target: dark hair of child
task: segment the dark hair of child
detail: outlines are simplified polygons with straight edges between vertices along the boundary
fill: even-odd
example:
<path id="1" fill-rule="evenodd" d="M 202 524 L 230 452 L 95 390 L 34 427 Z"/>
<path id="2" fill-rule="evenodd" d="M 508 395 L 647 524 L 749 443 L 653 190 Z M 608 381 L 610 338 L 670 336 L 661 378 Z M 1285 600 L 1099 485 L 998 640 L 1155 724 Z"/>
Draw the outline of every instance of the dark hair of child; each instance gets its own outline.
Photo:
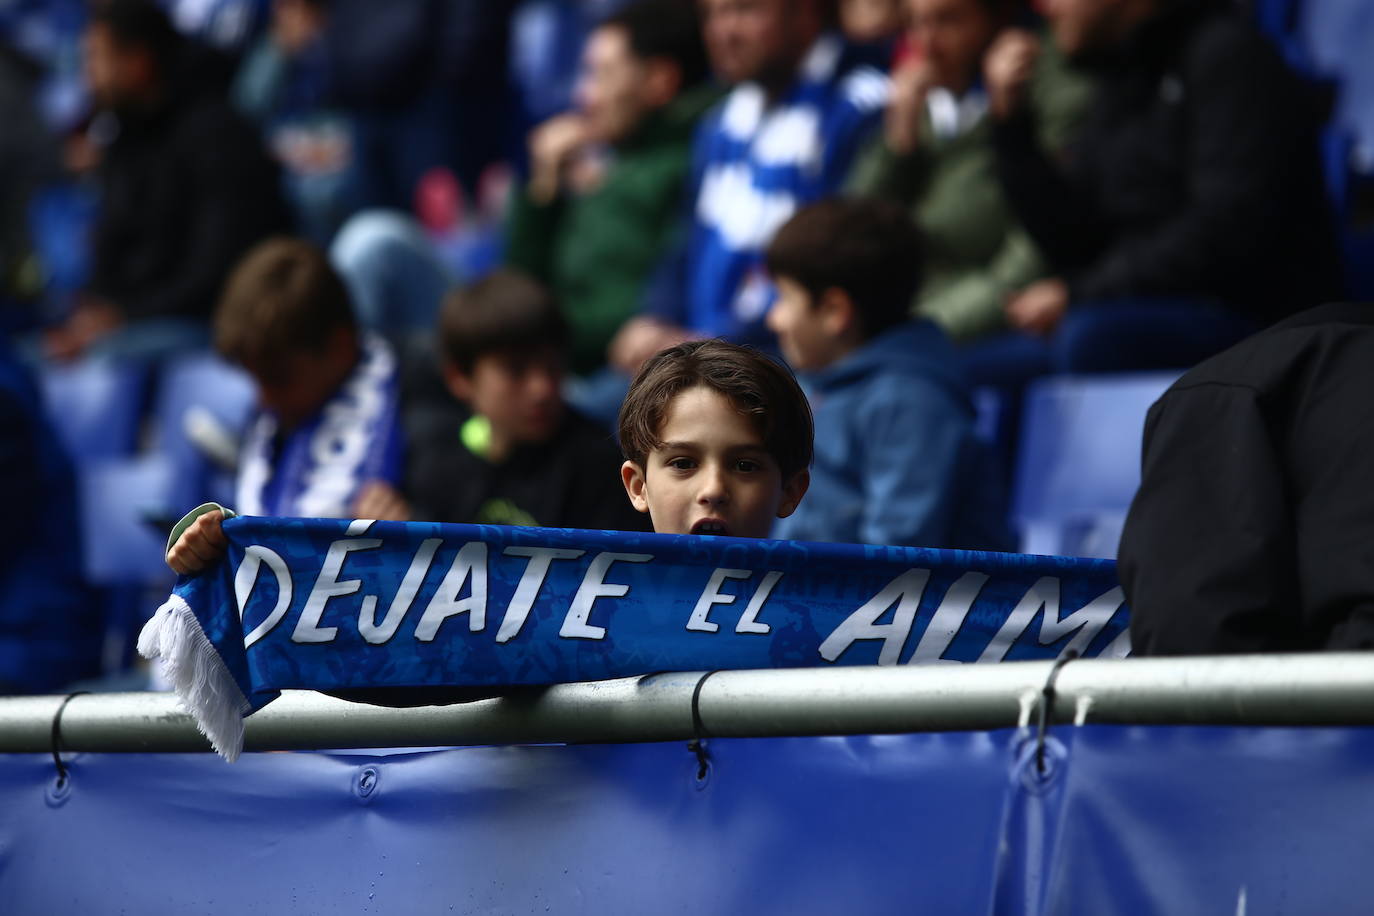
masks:
<path id="1" fill-rule="evenodd" d="M 724 395 L 739 412 L 751 420 L 785 480 L 811 465 L 814 433 L 810 404 L 789 369 L 757 350 L 716 339 L 687 342 L 662 351 L 646 362 L 630 387 L 619 414 L 619 438 L 625 457 L 643 467 L 649 454 L 662 443 L 660 433 L 671 401 L 681 392 L 701 385 Z"/>
<path id="2" fill-rule="evenodd" d="M 815 303 L 827 289 L 840 289 L 853 300 L 865 340 L 910 318 L 910 308 L 920 284 L 921 242 L 919 231 L 902 207 L 882 200 L 829 198 L 802 208 L 778 230 L 766 253 L 767 268 L 774 277 L 786 278 L 802 286 Z"/>
<path id="3" fill-rule="evenodd" d="M 347 288 L 322 252 L 309 242 L 294 238 L 278 237 L 264 241 L 249 251 L 239 262 L 227 280 L 214 319 L 214 347 L 228 359 L 252 369 L 265 369 L 294 353 L 304 351 L 321 352 L 339 327 L 357 328 Z"/>
<path id="4" fill-rule="evenodd" d="M 449 292 L 440 312 L 439 329 L 442 356 L 464 373 L 470 373 L 480 356 L 492 353 L 518 353 L 549 346 L 561 349 L 567 345 L 568 326 L 552 293 L 540 283 L 519 272 L 501 268 L 469 286 Z"/>

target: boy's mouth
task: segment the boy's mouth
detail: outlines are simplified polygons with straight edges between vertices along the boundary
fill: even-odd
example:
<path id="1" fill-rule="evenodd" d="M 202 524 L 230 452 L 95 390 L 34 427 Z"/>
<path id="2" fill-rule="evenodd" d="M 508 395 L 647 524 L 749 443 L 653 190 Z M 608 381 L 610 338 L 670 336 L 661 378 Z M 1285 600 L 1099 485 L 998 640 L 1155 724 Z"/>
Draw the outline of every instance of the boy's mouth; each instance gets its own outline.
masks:
<path id="1" fill-rule="evenodd" d="M 729 531 L 728 526 L 722 521 L 718 519 L 706 518 L 697 521 L 691 528 L 690 533 L 696 535 L 729 536 Z"/>

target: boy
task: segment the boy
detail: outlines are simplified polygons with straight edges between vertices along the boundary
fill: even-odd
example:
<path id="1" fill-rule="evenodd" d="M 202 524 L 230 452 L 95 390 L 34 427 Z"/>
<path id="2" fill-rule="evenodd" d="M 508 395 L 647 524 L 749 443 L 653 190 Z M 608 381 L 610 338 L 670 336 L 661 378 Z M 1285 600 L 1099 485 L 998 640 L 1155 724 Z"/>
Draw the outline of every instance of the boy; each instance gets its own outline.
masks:
<path id="1" fill-rule="evenodd" d="M 757 351 L 717 340 L 687 342 L 659 353 L 645 364 L 626 396 L 620 415 L 620 439 L 626 458 L 620 475 L 633 508 L 650 516 L 656 533 L 768 537 L 775 518 L 786 518 L 796 510 L 807 490 L 813 443 L 812 417 L 806 398 L 789 371 Z"/>
<path id="2" fill-rule="evenodd" d="M 467 421 L 426 425 L 410 443 L 405 494 L 384 479 L 368 483 L 352 507 L 356 517 L 402 520 L 416 518 L 449 522 L 640 530 L 643 522 L 621 496 L 614 471 L 620 456 L 604 430 L 566 408 L 560 393 L 567 328 L 549 292 L 537 283 L 511 271 L 497 271 L 468 289 L 454 292 L 445 302 L 439 323 L 445 387 L 472 410 Z M 175 529 L 166 561 L 180 574 L 197 572 L 222 555 L 224 544 L 218 508 L 208 504 L 189 515 Z"/>
<path id="3" fill-rule="evenodd" d="M 215 346 L 224 357 L 244 367 L 256 383 L 261 411 L 248 430 L 241 455 L 235 498 L 239 510 L 245 514 L 308 517 L 345 517 L 354 515 L 355 502 L 363 485 L 372 480 L 399 481 L 402 468 L 402 441 L 396 359 L 383 340 L 359 331 L 345 286 L 322 253 L 303 239 L 275 238 L 259 244 L 236 266 L 227 283 L 214 319 Z"/>
<path id="4" fill-rule="evenodd" d="M 621 498 L 614 474 L 620 455 L 605 430 L 567 408 L 561 394 L 569 331 L 552 294 L 534 279 L 503 269 L 446 298 L 439 321 L 443 379 L 449 393 L 473 412 L 463 423 L 413 424 L 406 487 L 412 509 L 394 488 L 380 482 L 368 488 L 357 507 L 361 517 L 406 520 L 412 518 L 465 523 L 642 530 L 641 520 Z"/>
<path id="5" fill-rule="evenodd" d="M 974 435 L 974 412 L 950 342 L 933 322 L 908 319 L 907 308 L 918 288 L 921 241 L 914 226 L 901 210 L 883 202 L 833 199 L 803 208 L 779 230 L 766 255 L 779 295 L 766 318 L 790 364 L 805 375 L 818 433 L 811 500 L 776 531 L 776 536 L 804 540 L 932 547 L 1009 549 L 1010 541 L 999 506 L 990 457 Z"/>

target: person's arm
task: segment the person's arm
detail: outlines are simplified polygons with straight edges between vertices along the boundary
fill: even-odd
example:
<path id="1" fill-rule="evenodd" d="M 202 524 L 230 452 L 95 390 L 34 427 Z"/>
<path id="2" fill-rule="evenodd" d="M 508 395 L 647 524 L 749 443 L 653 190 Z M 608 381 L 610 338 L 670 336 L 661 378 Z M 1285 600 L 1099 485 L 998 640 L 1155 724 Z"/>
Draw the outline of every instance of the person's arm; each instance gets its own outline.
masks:
<path id="1" fill-rule="evenodd" d="M 918 294 L 917 306 L 920 313 L 936 321 L 955 340 L 968 340 L 1003 330 L 1007 327 L 1005 305 L 1009 298 L 1016 292 L 1045 274 L 1046 266 L 1028 235 L 1018 226 L 1008 231 L 996 254 L 984 269 L 970 272 L 929 295 Z"/>
<path id="2" fill-rule="evenodd" d="M 1215 384 L 1170 391 L 1150 410 L 1146 423 L 1141 484 L 1127 518 L 1119 550 L 1118 570 L 1131 612 L 1131 639 L 1136 656 L 1272 651 L 1288 643 L 1298 620 L 1299 597 L 1295 577 L 1294 523 L 1287 503 L 1288 487 L 1277 446 L 1263 416 L 1255 392 L 1248 388 Z"/>
<path id="3" fill-rule="evenodd" d="M 1149 230 L 1115 242 L 1088 269 L 1070 277 L 1071 298 L 1075 301 L 1144 294 L 1206 293 L 1224 286 L 1228 277 L 1247 270 L 1256 252 L 1275 252 L 1274 237 L 1285 230 L 1284 187 L 1292 180 L 1291 169 L 1311 152 L 1302 147 L 1312 136 L 1304 127 L 1303 107 L 1280 64 L 1263 48 L 1257 48 L 1236 31 L 1214 29 L 1189 52 L 1184 76 L 1188 142 L 1184 145 L 1189 203 L 1172 217 Z"/>
<path id="4" fill-rule="evenodd" d="M 527 188 L 517 184 L 512 191 L 508 212 L 505 245 L 505 260 L 508 265 L 524 272 L 546 284 L 551 281 L 555 246 L 563 209 L 563 198 L 559 196 L 545 201 L 536 200 Z"/>
<path id="5" fill-rule="evenodd" d="M 965 439 L 971 434 L 971 419 L 936 383 L 893 378 L 860 414 L 861 448 L 860 470 L 863 475 L 864 507 L 860 530 L 861 541 L 871 544 L 944 548 L 953 527 L 953 513 L 957 510 L 958 482 Z"/>
<path id="6" fill-rule="evenodd" d="M 845 184 L 845 193 L 851 196 L 881 198 L 902 203 L 908 203 L 916 200 L 930 163 L 921 146 L 905 154 L 893 151 L 884 138 L 879 137 L 872 139 L 857 158 Z"/>

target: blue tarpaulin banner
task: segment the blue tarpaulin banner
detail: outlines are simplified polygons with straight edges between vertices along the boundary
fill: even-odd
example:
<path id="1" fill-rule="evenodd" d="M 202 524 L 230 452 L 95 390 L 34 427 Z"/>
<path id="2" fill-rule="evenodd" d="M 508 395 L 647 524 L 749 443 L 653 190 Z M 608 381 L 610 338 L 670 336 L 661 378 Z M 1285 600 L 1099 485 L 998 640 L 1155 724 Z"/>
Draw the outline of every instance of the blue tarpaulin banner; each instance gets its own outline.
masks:
<path id="1" fill-rule="evenodd" d="M 0 755 L 0 911 L 47 916 L 106 914 L 516 914 L 925 914 L 981 916 L 1367 914 L 1374 899 L 1374 794 L 1369 791 L 1374 728 L 1225 728 L 1088 725 L 1053 727 L 1045 769 L 1034 764 L 1035 730 L 815 738 L 710 739 L 707 778 L 684 743 L 247 754 L 233 768 L 206 754 L 67 754 L 63 781 L 48 754 Z"/>
<path id="2" fill-rule="evenodd" d="M 1127 653 L 1127 614 L 1112 562 L 994 553 L 557 529 L 309 519 L 237 518 L 223 524 L 229 544 L 226 560 L 199 577 L 182 580 L 142 633 L 140 652 L 163 660 L 164 670 L 216 748 L 232 760 L 242 746 L 242 718 L 288 688 L 328 690 L 387 687 L 532 685 L 592 680 L 668 671 L 951 662 L 983 662 L 1054 657 L 1067 647 L 1089 656 Z"/>

